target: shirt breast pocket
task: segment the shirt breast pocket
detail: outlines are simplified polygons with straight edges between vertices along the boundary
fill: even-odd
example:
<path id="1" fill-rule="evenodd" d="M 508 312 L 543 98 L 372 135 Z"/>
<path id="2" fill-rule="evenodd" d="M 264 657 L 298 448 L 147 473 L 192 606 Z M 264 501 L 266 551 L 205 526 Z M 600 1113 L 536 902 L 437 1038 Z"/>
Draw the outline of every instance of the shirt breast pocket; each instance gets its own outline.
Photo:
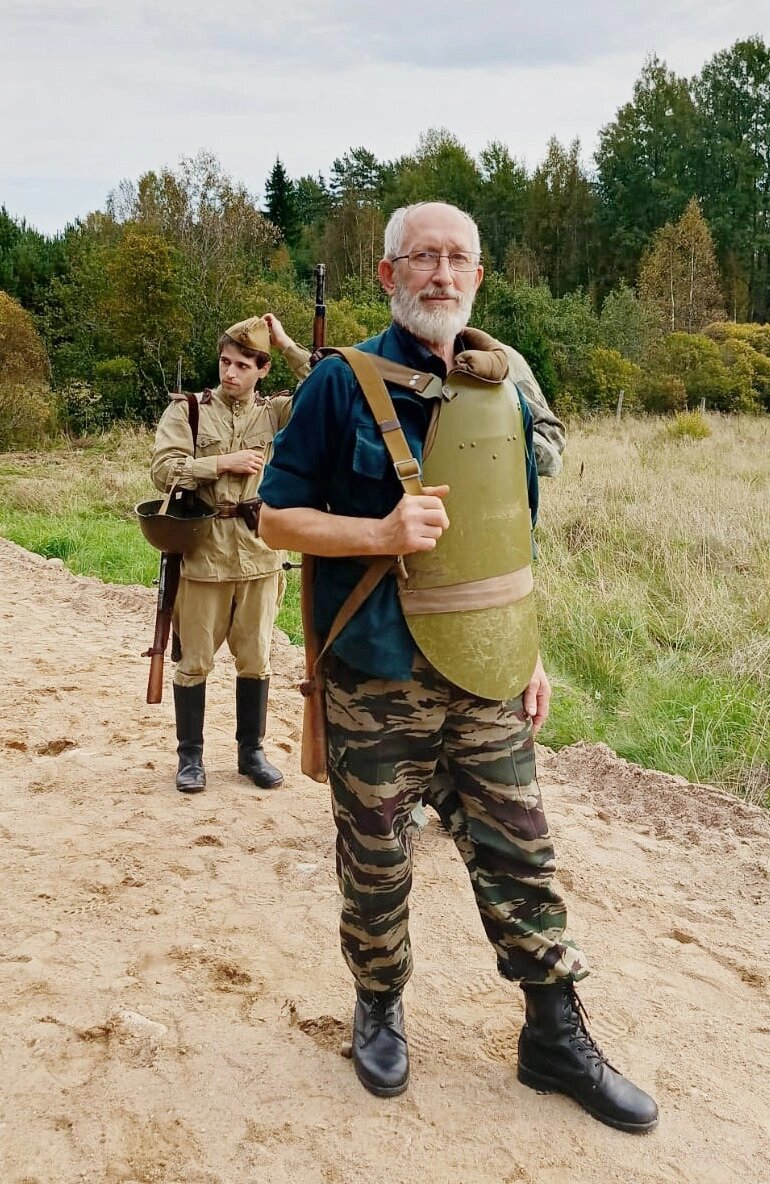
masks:
<path id="1" fill-rule="evenodd" d="M 353 455 L 353 470 L 359 476 L 377 481 L 381 481 L 385 475 L 388 464 L 388 455 L 381 437 L 376 427 L 358 426 L 356 430 L 356 437 Z"/>
<path id="2" fill-rule="evenodd" d="M 196 456 L 206 456 L 218 454 L 221 450 L 221 444 L 217 436 L 210 433 L 204 430 L 199 430 L 196 445 Z"/>
<path id="3" fill-rule="evenodd" d="M 244 436 L 242 444 L 242 448 L 255 450 L 264 454 L 268 451 L 273 439 L 272 433 L 264 431 L 256 431 L 252 430 L 247 432 Z"/>

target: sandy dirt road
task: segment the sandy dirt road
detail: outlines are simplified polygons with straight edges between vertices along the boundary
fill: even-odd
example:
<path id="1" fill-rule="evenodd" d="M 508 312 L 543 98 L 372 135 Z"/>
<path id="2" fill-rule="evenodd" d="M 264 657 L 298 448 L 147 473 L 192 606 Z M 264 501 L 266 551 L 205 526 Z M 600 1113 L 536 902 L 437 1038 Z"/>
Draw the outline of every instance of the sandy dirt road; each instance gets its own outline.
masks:
<path id="1" fill-rule="evenodd" d="M 581 991 L 595 1034 L 614 1062 L 657 1096 L 662 1116 L 658 1131 L 641 1139 L 603 1128 L 566 1099 L 528 1091 L 515 1078 L 515 1045 L 522 1018 L 521 993 L 497 977 L 460 860 L 434 817 L 419 841 L 412 906 L 416 969 L 405 995 L 413 1065 L 410 1089 L 401 1099 L 379 1101 L 362 1090 L 340 1049 L 349 1032 L 353 990 L 338 951 L 332 827 L 325 790 L 299 774 L 299 653 L 277 635 L 268 752 L 288 774 L 283 791 L 261 793 L 234 772 L 233 665 L 223 654 L 211 679 L 207 728 L 208 792 L 188 799 L 173 791 L 174 747 L 170 688 L 159 708 L 143 703 L 154 598 L 151 590 L 115 588 L 81 579 L 0 539 L 0 672 L 4 706 L 0 722 L 0 824 L 3 888 L 0 904 L 0 1181 L 4 1184 L 497 1184 L 770 1182 L 770 817 L 712 790 L 627 765 L 601 747 L 577 745 L 558 754 L 540 750 L 540 773 L 575 934 L 591 958 L 594 972 Z"/>

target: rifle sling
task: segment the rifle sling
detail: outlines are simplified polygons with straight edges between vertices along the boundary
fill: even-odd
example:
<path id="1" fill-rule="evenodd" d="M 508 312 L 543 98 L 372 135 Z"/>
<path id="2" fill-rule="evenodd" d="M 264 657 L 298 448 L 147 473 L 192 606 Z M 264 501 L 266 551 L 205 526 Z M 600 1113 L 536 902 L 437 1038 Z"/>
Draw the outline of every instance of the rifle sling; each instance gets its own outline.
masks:
<path id="1" fill-rule="evenodd" d="M 315 681 L 323 658 L 341 632 L 389 570 L 394 567 L 396 560 L 394 556 L 380 556 L 375 558 L 364 574 L 354 587 L 339 609 L 331 625 L 323 646 L 315 661 L 309 678 L 300 685 L 303 695 L 309 695 L 317 686 Z"/>

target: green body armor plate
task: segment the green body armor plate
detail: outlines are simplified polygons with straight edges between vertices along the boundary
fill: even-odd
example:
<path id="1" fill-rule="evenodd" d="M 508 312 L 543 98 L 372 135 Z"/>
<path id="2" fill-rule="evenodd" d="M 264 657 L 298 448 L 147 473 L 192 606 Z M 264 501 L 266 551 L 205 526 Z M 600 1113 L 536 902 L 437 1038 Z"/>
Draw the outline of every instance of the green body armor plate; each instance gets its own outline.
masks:
<path id="1" fill-rule="evenodd" d="M 428 486 L 447 484 L 451 490 L 444 501 L 450 524 L 433 550 L 403 557 L 408 579 L 401 585 L 400 600 L 410 632 L 422 653 L 449 681 L 481 697 L 504 700 L 518 696 L 529 682 L 540 650 L 531 576 L 531 523 L 526 480 L 526 457 L 522 413 L 515 384 L 508 379 L 498 385 L 460 374 L 450 374 L 444 388 L 447 399 L 441 403 L 435 434 L 424 459 L 423 483 Z"/>

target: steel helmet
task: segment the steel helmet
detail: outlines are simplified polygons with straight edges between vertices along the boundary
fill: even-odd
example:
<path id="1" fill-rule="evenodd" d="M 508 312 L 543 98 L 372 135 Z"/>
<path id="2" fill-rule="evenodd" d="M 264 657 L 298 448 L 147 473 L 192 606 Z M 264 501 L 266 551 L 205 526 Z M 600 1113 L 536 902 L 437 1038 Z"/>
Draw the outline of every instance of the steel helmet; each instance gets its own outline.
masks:
<path id="1" fill-rule="evenodd" d="M 214 508 L 190 491 L 177 491 L 172 498 L 165 513 L 159 513 L 164 501 L 160 499 L 139 503 L 134 509 L 141 531 L 149 543 L 158 550 L 172 554 L 183 554 L 193 551 L 208 535 L 216 515 Z"/>

